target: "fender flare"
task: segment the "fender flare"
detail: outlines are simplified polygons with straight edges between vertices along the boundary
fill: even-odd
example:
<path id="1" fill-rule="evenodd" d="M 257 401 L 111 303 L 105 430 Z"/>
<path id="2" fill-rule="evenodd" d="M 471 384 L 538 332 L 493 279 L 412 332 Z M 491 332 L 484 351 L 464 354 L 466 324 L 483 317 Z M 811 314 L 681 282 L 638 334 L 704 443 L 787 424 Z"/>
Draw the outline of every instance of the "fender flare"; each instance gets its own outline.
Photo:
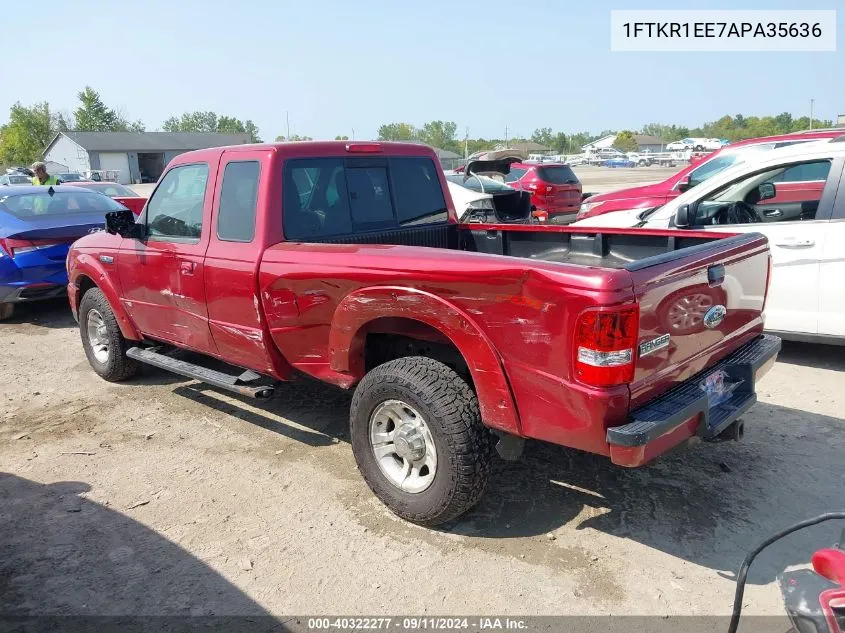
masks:
<path id="1" fill-rule="evenodd" d="M 349 294 L 340 302 L 334 313 L 329 336 L 329 359 L 332 370 L 351 374 L 357 383 L 364 375 L 364 344 L 366 336 L 366 325 L 373 320 L 385 317 L 398 317 L 422 322 L 436 329 L 455 345 L 465 361 L 473 379 L 483 421 L 487 426 L 517 435 L 521 433 L 517 407 L 501 359 L 491 342 L 471 318 L 457 307 L 440 297 L 414 288 L 385 286 L 360 289 Z"/>
<path id="2" fill-rule="evenodd" d="M 84 276 L 90 279 L 96 287 L 102 291 L 115 315 L 117 322 L 124 337 L 130 340 L 141 340 L 142 336 L 134 324 L 120 299 L 120 295 L 115 287 L 114 283 L 97 258 L 87 253 L 79 253 L 76 258 L 73 273 L 72 282 L 78 290 L 80 277 Z M 83 297 L 77 295 L 77 307 Z"/>

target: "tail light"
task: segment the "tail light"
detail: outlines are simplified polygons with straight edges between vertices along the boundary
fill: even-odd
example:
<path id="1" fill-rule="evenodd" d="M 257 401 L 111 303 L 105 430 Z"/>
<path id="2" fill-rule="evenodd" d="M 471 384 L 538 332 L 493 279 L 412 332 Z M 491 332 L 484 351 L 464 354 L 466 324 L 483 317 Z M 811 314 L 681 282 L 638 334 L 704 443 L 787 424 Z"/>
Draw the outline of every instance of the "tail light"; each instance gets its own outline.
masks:
<path id="1" fill-rule="evenodd" d="M 549 215 L 547 211 L 543 210 L 534 210 L 532 213 L 532 217 L 538 222 L 543 223 L 548 221 Z"/>
<path id="2" fill-rule="evenodd" d="M 596 386 L 609 386 L 629 383 L 633 380 L 635 360 L 635 347 L 638 335 L 639 319 L 639 310 L 637 304 L 611 310 L 587 310 L 578 317 L 575 330 L 575 364 L 576 376 L 579 381 Z"/>
<path id="3" fill-rule="evenodd" d="M 13 258 L 18 255 L 37 250 L 50 247 L 59 243 L 54 241 L 39 240 L 33 241 L 7 238 L 5 239 L 0 239 L 0 248 L 9 256 Z"/>

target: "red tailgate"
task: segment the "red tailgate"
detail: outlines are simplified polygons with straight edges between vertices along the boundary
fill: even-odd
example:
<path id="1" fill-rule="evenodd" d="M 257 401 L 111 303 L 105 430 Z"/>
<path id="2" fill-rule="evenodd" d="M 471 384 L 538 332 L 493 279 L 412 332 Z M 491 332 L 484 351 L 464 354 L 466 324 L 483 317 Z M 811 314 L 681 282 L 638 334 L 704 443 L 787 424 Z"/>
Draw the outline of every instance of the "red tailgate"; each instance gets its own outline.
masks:
<path id="1" fill-rule="evenodd" d="M 631 385 L 632 409 L 708 367 L 761 333 L 763 329 L 762 314 L 767 286 L 769 259 L 767 239 L 759 234 L 745 234 L 685 249 L 687 254 L 679 259 L 667 254 L 665 261 L 638 268 L 636 264 L 629 266 L 640 313 L 634 380 Z"/>

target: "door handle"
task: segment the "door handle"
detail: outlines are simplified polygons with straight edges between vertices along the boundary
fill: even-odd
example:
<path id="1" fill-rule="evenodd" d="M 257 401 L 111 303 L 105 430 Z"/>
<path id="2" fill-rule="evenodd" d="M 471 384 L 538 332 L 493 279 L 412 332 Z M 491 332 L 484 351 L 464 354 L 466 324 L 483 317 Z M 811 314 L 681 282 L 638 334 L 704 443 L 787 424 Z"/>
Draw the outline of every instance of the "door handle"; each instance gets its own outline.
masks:
<path id="1" fill-rule="evenodd" d="M 196 263 L 192 261 L 180 260 L 180 273 L 183 275 L 193 275 L 196 268 Z"/>
<path id="2" fill-rule="evenodd" d="M 765 210 L 764 212 L 764 216 L 769 217 L 779 217 L 783 215 L 782 211 L 778 209 L 772 209 L 770 210 Z"/>
<path id="3" fill-rule="evenodd" d="M 811 247 L 815 245 L 815 241 L 811 239 L 802 239 L 791 237 L 787 237 L 781 241 L 776 243 L 776 246 L 784 248 L 806 248 Z"/>

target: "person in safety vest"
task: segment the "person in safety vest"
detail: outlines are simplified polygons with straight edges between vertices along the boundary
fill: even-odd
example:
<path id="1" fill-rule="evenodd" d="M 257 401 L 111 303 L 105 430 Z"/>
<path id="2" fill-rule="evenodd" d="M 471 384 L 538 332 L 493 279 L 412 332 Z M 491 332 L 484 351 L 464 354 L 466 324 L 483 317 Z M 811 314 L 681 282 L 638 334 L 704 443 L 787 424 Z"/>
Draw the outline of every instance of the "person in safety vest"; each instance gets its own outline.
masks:
<path id="1" fill-rule="evenodd" d="M 31 169 L 35 175 L 33 176 L 31 181 L 33 185 L 54 186 L 61 184 L 61 180 L 54 176 L 50 176 L 47 172 L 45 164 L 39 161 L 32 164 Z"/>

